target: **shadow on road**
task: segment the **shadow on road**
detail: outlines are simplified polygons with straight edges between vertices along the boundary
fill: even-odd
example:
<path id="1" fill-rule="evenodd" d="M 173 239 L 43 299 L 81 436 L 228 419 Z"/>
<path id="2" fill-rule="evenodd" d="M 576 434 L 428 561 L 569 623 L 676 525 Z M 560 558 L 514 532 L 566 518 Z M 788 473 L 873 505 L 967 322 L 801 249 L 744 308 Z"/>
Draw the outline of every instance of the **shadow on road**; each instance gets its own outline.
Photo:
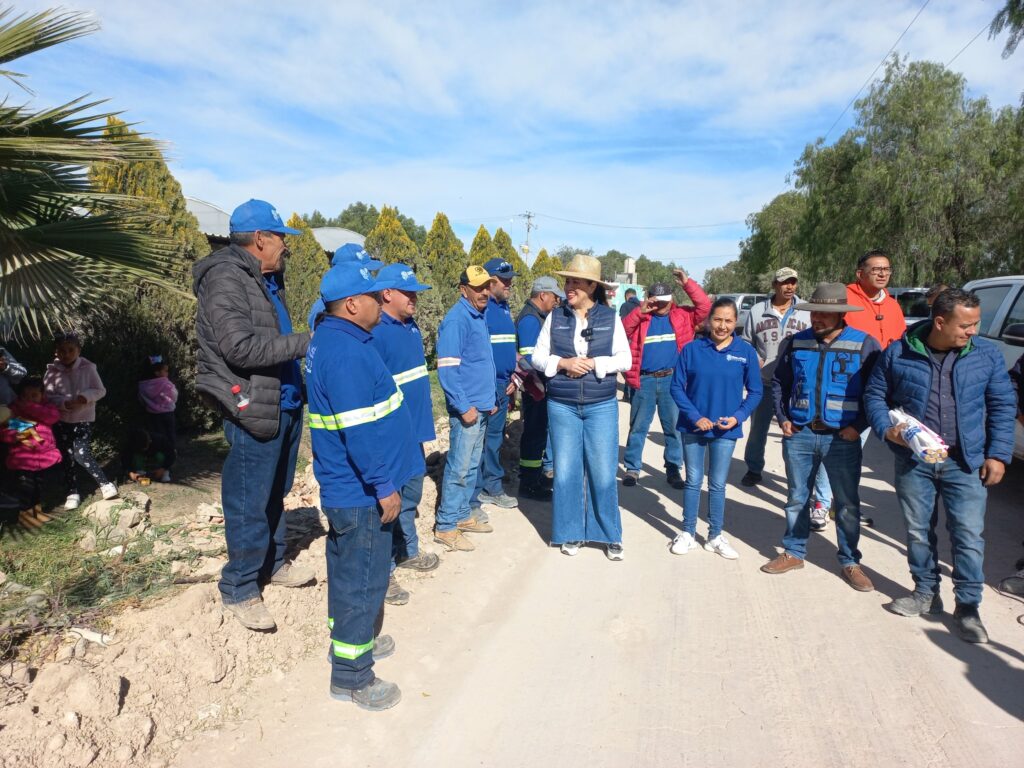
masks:
<path id="1" fill-rule="evenodd" d="M 985 645 L 979 645 L 963 642 L 956 636 L 951 616 L 945 615 L 946 632 L 935 629 L 925 629 L 925 635 L 940 648 L 963 663 L 965 667 L 965 676 L 970 683 L 993 703 L 1018 720 L 1024 720 L 1024 669 L 1012 666 L 1002 655 L 1008 656 L 1020 662 L 1024 662 L 1024 656 L 1018 651 L 996 641 Z"/>

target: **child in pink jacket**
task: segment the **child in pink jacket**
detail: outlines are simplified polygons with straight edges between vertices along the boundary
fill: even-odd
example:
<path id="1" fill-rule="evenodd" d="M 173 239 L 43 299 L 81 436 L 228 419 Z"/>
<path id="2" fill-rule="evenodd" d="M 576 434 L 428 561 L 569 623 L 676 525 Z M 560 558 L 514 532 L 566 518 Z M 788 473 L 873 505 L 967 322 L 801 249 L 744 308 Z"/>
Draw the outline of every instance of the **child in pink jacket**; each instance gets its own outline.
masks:
<path id="1" fill-rule="evenodd" d="M 146 411 L 147 431 L 164 437 L 169 448 L 168 467 L 174 462 L 176 455 L 176 427 L 175 410 L 179 392 L 169 377 L 169 366 L 161 355 L 152 355 L 146 359 L 146 372 L 149 377 L 139 381 L 138 396 Z M 160 478 L 161 482 L 171 482 L 169 468 Z"/>
<path id="2" fill-rule="evenodd" d="M 67 494 L 65 510 L 77 509 L 81 501 L 81 493 L 76 472 L 76 464 L 85 469 L 98 485 L 104 499 L 116 498 L 118 494 L 116 486 L 110 482 L 91 452 L 91 440 L 95 416 L 95 403 L 106 395 L 106 391 L 94 364 L 81 356 L 81 341 L 75 333 L 59 335 L 55 340 L 55 360 L 48 365 L 44 380 L 45 397 L 59 409 L 60 420 L 54 427 L 54 434 L 62 456 Z"/>
<path id="3" fill-rule="evenodd" d="M 59 410 L 44 399 L 44 387 L 41 378 L 29 377 L 21 380 L 16 387 L 17 399 L 10 405 L 11 417 L 6 428 L 0 434 L 0 440 L 9 445 L 6 461 L 7 468 L 15 473 L 24 509 L 40 517 L 42 512 L 40 487 L 45 472 L 61 462 L 62 458 L 51 428 L 59 421 Z"/>

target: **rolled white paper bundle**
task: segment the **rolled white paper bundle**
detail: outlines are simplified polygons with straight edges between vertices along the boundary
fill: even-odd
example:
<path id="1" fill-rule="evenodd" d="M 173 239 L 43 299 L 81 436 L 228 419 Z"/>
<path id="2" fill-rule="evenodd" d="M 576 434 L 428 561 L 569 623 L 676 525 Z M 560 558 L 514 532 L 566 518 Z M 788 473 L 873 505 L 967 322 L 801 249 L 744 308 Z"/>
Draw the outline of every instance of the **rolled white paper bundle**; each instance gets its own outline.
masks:
<path id="1" fill-rule="evenodd" d="M 904 425 L 902 435 L 917 458 L 926 463 L 933 464 L 943 462 L 948 456 L 948 446 L 941 437 L 918 420 L 901 409 L 897 408 L 889 411 L 890 420 L 892 425 Z"/>

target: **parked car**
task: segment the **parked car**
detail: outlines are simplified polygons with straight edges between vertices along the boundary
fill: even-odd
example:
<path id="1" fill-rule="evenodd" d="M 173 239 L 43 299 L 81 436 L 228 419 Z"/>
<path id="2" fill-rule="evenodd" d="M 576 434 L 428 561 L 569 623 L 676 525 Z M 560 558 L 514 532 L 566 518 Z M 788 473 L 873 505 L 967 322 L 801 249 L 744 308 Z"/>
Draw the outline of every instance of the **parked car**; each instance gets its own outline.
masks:
<path id="1" fill-rule="evenodd" d="M 926 296 L 928 288 L 890 287 L 886 291 L 899 302 L 908 326 L 928 318 L 930 314 Z"/>
<path id="2" fill-rule="evenodd" d="M 995 343 L 1002 352 L 1008 369 L 1013 366 L 1024 352 L 1024 275 L 980 279 L 967 283 L 964 288 L 973 292 L 979 297 L 981 304 L 981 320 L 978 334 Z M 1017 421 L 1014 455 L 1024 461 L 1024 427 Z"/>
<path id="3" fill-rule="evenodd" d="M 738 293 L 734 294 L 728 293 L 716 295 L 718 299 L 727 298 L 733 300 L 736 304 L 739 311 L 738 316 L 737 328 L 742 329 L 753 305 L 768 298 L 766 294 L 748 294 Z"/>

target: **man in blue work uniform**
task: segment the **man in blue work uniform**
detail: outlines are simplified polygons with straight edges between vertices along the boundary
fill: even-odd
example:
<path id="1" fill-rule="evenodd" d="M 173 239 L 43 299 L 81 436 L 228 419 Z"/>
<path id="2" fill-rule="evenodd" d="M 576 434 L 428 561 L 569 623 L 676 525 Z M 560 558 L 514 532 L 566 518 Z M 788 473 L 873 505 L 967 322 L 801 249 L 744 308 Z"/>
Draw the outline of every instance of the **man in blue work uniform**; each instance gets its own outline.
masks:
<path id="1" fill-rule="evenodd" d="M 495 401 L 497 410 L 487 418 L 483 449 L 475 488 L 469 506 L 475 511 L 484 503 L 503 508 L 514 508 L 518 506 L 518 500 L 505 493 L 502 484 L 505 473 L 500 460 L 500 454 L 511 396 L 516 388 L 511 382 L 511 376 L 517 365 L 516 330 L 508 302 L 509 294 L 514 278 L 519 276 L 508 261 L 495 257 L 482 265 L 492 279 L 489 298 L 484 314 L 490 338 L 495 370 Z"/>
<path id="2" fill-rule="evenodd" d="M 372 342 L 402 392 L 412 423 L 412 440 L 419 444 L 422 457 L 422 443 L 435 439 L 430 386 L 426 365 L 421 332 L 414 318 L 419 292 L 429 290 L 430 286 L 419 284 L 413 268 L 397 262 L 384 267 L 377 275 L 376 282 L 381 288 L 381 323 L 374 329 Z M 401 489 L 402 507 L 394 528 L 394 546 L 390 577 L 385 602 L 394 606 L 408 603 L 409 594 L 397 581 L 394 571 L 397 567 L 427 572 L 439 566 L 439 557 L 433 553 L 419 551 L 419 542 L 415 522 L 418 506 L 422 497 L 424 473 L 411 478 Z"/>
<path id="3" fill-rule="evenodd" d="M 520 442 L 520 472 L 519 495 L 539 501 L 549 501 L 552 497 L 552 490 L 543 481 L 542 468 L 545 449 L 548 439 L 547 407 L 546 398 L 537 401 L 525 390 L 521 396 L 523 424 Z M 517 317 L 516 326 L 518 355 L 528 363 L 546 317 L 565 296 L 555 279 L 549 276 L 543 276 L 534 281 L 530 297 Z"/>
<path id="4" fill-rule="evenodd" d="M 372 259 L 362 244 L 352 242 L 343 245 L 334 252 L 331 261 L 332 267 L 344 263 L 353 262 L 372 271 L 380 270 L 384 266 L 382 262 Z M 308 330 L 313 331 L 316 325 L 316 319 L 324 310 L 324 303 L 322 297 L 317 297 L 308 316 Z"/>
<path id="5" fill-rule="evenodd" d="M 402 698 L 397 685 L 376 678 L 373 671 L 374 659 L 392 653 L 395 645 L 389 636 L 373 637 L 383 607 L 393 546 L 393 524 L 401 509 L 401 488 L 425 471 L 422 454 L 412 436 L 412 424 L 402 392 L 371 342 L 371 331 L 381 319 L 379 288 L 369 270 L 353 262 L 330 268 L 320 284 L 326 309 L 305 355 L 315 479 L 319 482 L 322 508 L 330 523 L 326 547 L 332 659 L 331 696 L 339 700 L 353 701 L 365 709 L 380 710 L 394 706 Z"/>
<path id="6" fill-rule="evenodd" d="M 470 499 L 475 490 L 488 418 L 497 412 L 495 393 L 495 368 L 490 337 L 484 314 L 494 280 L 482 266 L 470 265 L 460 276 L 460 299 L 445 317 L 439 328 L 436 349 L 439 381 L 445 395 L 450 427 L 450 444 L 443 477 L 441 501 L 436 513 L 435 540 L 451 551 L 469 551 L 476 548 L 462 532 L 490 532 L 494 529 L 471 510 Z"/>
<path id="7" fill-rule="evenodd" d="M 761 567 L 765 573 L 779 574 L 803 567 L 810 530 L 810 512 L 807 505 L 819 467 L 824 464 L 835 500 L 838 555 L 843 578 L 853 589 L 867 593 L 875 588 L 860 566 L 860 514 L 859 489 L 862 461 L 861 433 L 868 423 L 862 398 L 868 376 L 881 350 L 875 338 L 846 324 L 845 315 L 862 309 L 847 303 L 845 286 L 838 283 L 820 283 L 808 303 L 797 304 L 795 310 L 810 312 L 811 327 L 787 338 L 780 349 L 772 386 L 776 413 L 783 435 L 783 451 L 788 483 L 788 498 L 785 509 L 787 525 L 781 554 Z"/>

